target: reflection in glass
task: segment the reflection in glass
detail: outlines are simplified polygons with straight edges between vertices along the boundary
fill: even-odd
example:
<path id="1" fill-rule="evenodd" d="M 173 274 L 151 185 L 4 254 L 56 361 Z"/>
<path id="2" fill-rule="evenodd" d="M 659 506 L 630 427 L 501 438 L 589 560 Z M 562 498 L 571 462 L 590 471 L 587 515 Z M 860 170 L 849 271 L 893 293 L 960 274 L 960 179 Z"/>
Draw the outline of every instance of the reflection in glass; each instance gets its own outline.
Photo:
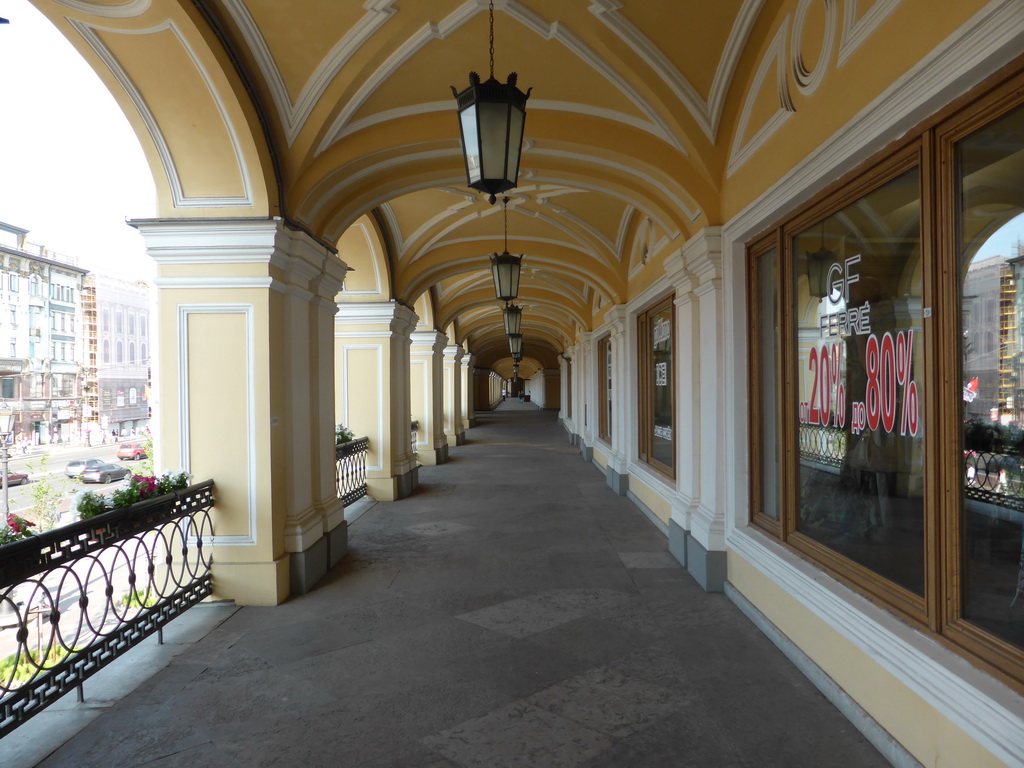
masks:
<path id="1" fill-rule="evenodd" d="M 759 295 L 758 308 L 759 314 L 760 402 L 761 486 L 762 497 L 760 512 L 775 520 L 779 520 L 779 484 L 780 472 L 779 463 L 776 365 L 779 333 L 778 320 L 778 288 L 775 276 L 777 253 L 773 250 L 759 256 L 757 268 Z"/>
<path id="2" fill-rule="evenodd" d="M 674 466 L 673 453 L 673 415 L 672 408 L 673 400 L 672 389 L 673 385 L 672 368 L 672 316 L 673 306 L 670 301 L 667 306 L 652 315 L 650 321 L 652 349 L 652 387 L 653 425 L 652 455 L 655 460 L 670 468 Z"/>
<path id="3" fill-rule="evenodd" d="M 923 424 L 924 402 L 919 172 L 915 167 L 796 236 L 792 244 L 795 263 L 799 401 L 798 531 L 918 595 L 924 595 L 923 499 Z"/>
<path id="4" fill-rule="evenodd" d="M 1024 368 L 1024 250 L 1018 238 L 989 236 L 1016 216 L 1024 231 L 1024 186 L 1021 182 L 1024 159 L 1024 109 L 1017 109 L 957 144 L 959 196 L 958 236 L 960 241 L 962 396 L 964 483 L 962 510 L 962 615 L 969 621 L 997 636 L 1024 648 Z"/>

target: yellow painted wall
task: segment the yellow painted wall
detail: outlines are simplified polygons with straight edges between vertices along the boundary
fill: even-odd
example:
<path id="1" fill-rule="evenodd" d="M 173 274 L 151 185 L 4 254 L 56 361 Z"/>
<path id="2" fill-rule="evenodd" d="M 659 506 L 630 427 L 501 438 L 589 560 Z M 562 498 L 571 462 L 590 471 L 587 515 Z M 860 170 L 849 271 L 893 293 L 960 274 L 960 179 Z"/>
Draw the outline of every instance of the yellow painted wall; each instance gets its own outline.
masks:
<path id="1" fill-rule="evenodd" d="M 731 549 L 728 553 L 729 580 L 733 586 L 820 667 L 925 766 L 943 767 L 970 766 L 974 768 L 996 767 L 1004 764 L 896 679 L 865 653 L 814 615 L 737 553 Z"/>
<path id="2" fill-rule="evenodd" d="M 661 520 L 667 524 L 671 516 L 671 506 L 660 494 L 657 490 L 646 484 L 635 475 L 630 474 L 629 490 L 642 502 Z"/>

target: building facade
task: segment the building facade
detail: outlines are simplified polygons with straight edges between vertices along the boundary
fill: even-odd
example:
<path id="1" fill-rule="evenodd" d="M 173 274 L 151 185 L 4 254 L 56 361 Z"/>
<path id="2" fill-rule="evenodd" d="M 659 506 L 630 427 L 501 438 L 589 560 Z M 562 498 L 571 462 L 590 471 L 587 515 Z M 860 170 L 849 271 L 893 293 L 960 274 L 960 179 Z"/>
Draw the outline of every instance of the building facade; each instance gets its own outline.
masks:
<path id="1" fill-rule="evenodd" d="M 82 297 L 83 281 L 87 271 L 76 266 L 72 259 L 28 242 L 26 230 L 0 223 L 0 304 L 3 308 L 0 318 L 4 357 L 0 358 L 0 397 L 16 411 L 15 440 L 34 444 L 78 441 L 81 421 Z"/>

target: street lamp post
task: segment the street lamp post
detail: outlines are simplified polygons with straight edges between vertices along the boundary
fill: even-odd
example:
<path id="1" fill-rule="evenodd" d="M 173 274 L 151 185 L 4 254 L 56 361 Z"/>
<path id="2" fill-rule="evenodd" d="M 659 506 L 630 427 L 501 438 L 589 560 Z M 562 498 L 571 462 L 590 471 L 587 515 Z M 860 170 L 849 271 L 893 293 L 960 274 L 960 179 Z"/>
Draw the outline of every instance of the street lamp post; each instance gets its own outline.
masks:
<path id="1" fill-rule="evenodd" d="M 8 442 L 14 429 L 15 413 L 9 410 L 0 412 L 0 464 L 2 464 L 3 523 L 6 527 L 10 511 L 9 502 L 8 468 L 9 456 Z"/>

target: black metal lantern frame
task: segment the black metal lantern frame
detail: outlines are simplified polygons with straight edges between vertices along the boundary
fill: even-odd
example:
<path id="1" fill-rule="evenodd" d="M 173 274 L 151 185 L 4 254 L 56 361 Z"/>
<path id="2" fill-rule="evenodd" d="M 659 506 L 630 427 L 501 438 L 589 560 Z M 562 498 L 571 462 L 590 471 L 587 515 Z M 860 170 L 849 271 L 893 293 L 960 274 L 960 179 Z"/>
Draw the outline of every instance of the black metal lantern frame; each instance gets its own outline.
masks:
<path id="1" fill-rule="evenodd" d="M 523 339 L 522 334 L 508 334 L 510 350 L 513 359 L 515 360 L 517 356 L 521 359 L 522 353 Z"/>
<path id="2" fill-rule="evenodd" d="M 508 334 L 521 334 L 522 308 L 509 304 L 503 308 L 503 315 L 505 331 Z"/>
<path id="3" fill-rule="evenodd" d="M 507 209 L 508 197 L 503 199 L 504 235 L 504 250 L 502 254 L 495 253 L 490 256 L 492 275 L 496 294 L 496 298 L 507 303 L 517 298 L 520 281 L 522 255 L 514 256 L 509 253 L 507 247 Z"/>
<path id="4" fill-rule="evenodd" d="M 459 114 L 460 132 L 468 186 L 488 194 L 488 203 L 495 204 L 496 195 L 516 187 L 519 169 L 525 119 L 525 106 L 532 89 L 524 93 L 517 88 L 517 73 L 511 72 L 506 83 L 500 83 L 494 76 L 493 1 L 489 4 L 490 24 L 490 77 L 483 83 L 476 72 L 469 72 L 470 87 L 460 92 L 451 86 Z"/>

